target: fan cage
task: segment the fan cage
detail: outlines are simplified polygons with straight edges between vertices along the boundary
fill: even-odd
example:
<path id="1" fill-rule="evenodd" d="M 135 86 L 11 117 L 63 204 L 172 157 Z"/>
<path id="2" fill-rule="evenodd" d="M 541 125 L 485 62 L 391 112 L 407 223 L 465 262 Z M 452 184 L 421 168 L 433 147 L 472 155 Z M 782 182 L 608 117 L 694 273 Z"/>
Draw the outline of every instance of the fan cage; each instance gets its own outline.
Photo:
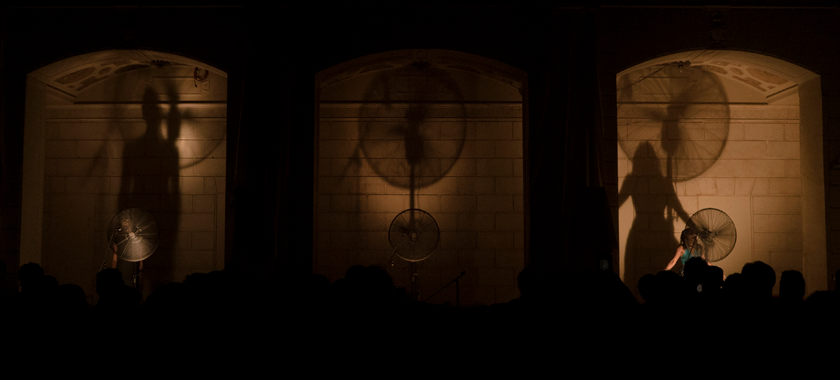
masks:
<path id="1" fill-rule="evenodd" d="M 712 208 L 708 208 L 697 211 L 690 219 L 687 224 L 697 235 L 698 242 L 704 249 L 707 262 L 716 262 L 722 260 L 730 254 L 734 248 L 737 238 L 737 232 L 734 223 L 726 213 L 718 209 Z"/>
<path id="2" fill-rule="evenodd" d="M 159 245 L 159 226 L 151 214 L 144 210 L 139 208 L 130 208 L 119 212 L 112 218 L 107 231 L 107 237 L 110 245 L 109 249 L 116 249 L 116 253 L 119 259 L 130 262 L 137 262 L 145 260 L 152 255 Z"/>
<path id="3" fill-rule="evenodd" d="M 394 254 L 406 261 L 413 262 L 423 261 L 432 255 L 439 243 L 440 235 L 439 227 L 435 219 L 427 212 L 421 209 L 412 208 L 402 211 L 393 219 L 389 228 L 389 243 L 394 250 Z"/>

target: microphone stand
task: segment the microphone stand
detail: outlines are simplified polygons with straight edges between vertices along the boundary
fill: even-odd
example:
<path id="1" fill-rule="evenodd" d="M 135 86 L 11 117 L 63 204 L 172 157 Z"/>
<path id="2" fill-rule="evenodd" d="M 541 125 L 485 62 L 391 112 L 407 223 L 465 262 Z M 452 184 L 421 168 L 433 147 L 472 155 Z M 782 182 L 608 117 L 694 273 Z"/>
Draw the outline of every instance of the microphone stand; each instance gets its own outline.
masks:
<path id="1" fill-rule="evenodd" d="M 423 302 L 427 301 L 434 296 L 439 293 L 453 283 L 455 283 L 456 289 L 456 308 L 459 307 L 459 279 L 463 276 L 465 275 L 466 271 L 462 271 L 461 274 L 445 285 L 433 294 L 424 300 Z"/>
<path id="2" fill-rule="evenodd" d="M 105 259 L 104 257 L 103 262 L 99 270 L 100 271 L 101 271 L 107 268 L 107 263 L 110 256 L 108 253 L 110 253 L 116 254 L 117 253 L 111 250 L 111 244 L 113 241 L 113 239 L 116 235 L 122 229 L 116 229 L 110 238 L 107 245 L 106 250 Z"/>

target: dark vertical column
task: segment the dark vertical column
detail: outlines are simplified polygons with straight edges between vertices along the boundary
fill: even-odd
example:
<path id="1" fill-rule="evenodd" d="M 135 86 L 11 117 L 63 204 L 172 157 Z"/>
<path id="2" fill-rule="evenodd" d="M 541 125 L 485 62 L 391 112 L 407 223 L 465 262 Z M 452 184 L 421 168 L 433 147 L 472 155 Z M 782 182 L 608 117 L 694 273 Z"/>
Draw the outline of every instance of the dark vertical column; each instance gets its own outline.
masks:
<path id="1" fill-rule="evenodd" d="M 26 73 L 18 64 L 11 64 L 8 58 L 14 49 L 10 34 L 14 15 L 4 8 L 0 28 L 0 95 L 0 155 L 0 165 L 2 184 L 0 188 L 0 258 L 6 265 L 6 279 L 1 285 L 4 291 L 13 292 L 17 290 L 17 278 L 16 273 L 19 266 L 20 241 L 22 168 L 23 160 L 23 136 L 25 88 Z"/>
<path id="2" fill-rule="evenodd" d="M 250 9 L 246 14 L 248 31 L 245 36 L 245 46 L 241 59 L 242 74 L 231 79 L 232 86 L 237 86 L 237 94 L 230 94 L 229 100 L 232 111 L 229 120 L 229 144 L 233 149 L 229 151 L 232 169 L 227 173 L 232 186 L 228 193 L 230 208 L 229 219 L 232 223 L 232 241 L 227 244 L 232 248 L 226 259 L 226 268 L 235 270 L 253 280 L 266 280 L 274 265 L 274 240 L 273 221 L 274 199 L 271 194 L 274 181 L 268 177 L 275 167 L 275 159 L 283 147 L 281 115 L 284 107 L 271 90 L 284 86 L 275 76 L 267 75 L 269 71 L 277 74 L 271 68 L 274 60 L 270 53 L 275 51 L 269 36 L 271 24 L 267 18 L 268 11 L 264 9 Z"/>
<path id="3" fill-rule="evenodd" d="M 287 111 L 283 120 L 285 127 L 285 135 L 287 143 L 286 152 L 279 162 L 278 185 L 276 193 L 275 229 L 278 233 L 277 247 L 279 261 L 285 272 L 300 276 L 312 273 L 314 206 L 315 133 L 316 92 L 315 87 L 315 65 L 311 64 L 310 56 L 321 48 L 318 44 L 321 39 L 308 39 L 299 35 L 298 31 L 307 29 L 311 20 L 296 13 L 288 13 L 284 31 L 285 43 L 295 55 L 297 59 L 283 60 L 286 64 L 282 69 L 286 75 L 285 80 L 287 84 L 282 95 Z"/>
<path id="4" fill-rule="evenodd" d="M 528 185 L 530 222 L 529 245 L 529 265 L 550 272 L 566 270 L 595 270 L 598 266 L 598 254 L 603 243 L 611 240 L 614 233 L 605 228 L 609 219 L 604 192 L 591 189 L 600 187 L 600 175 L 601 167 L 598 149 L 602 135 L 595 130 L 600 124 L 599 104 L 597 94 L 596 52 L 594 22 L 587 9 L 565 9 L 553 13 L 544 24 L 552 26 L 537 32 L 531 37 L 543 42 L 536 46 L 541 51 L 534 57 L 535 67 L 529 72 L 528 139 Z"/>
<path id="5" fill-rule="evenodd" d="M 228 234 L 232 239 L 227 248 L 226 263 L 247 273 L 253 278 L 267 280 L 272 273 L 297 276 L 311 271 L 312 230 L 313 146 L 313 109 L 314 85 L 313 74 L 294 62 L 302 60 L 296 55 L 308 52 L 308 48 L 299 45 L 286 22 L 296 24 L 290 11 L 283 9 L 250 9 L 247 16 L 249 29 L 242 66 L 242 76 L 231 76 L 231 86 L 229 129 L 229 183 L 233 191 L 228 193 L 229 220 L 234 225 Z"/>

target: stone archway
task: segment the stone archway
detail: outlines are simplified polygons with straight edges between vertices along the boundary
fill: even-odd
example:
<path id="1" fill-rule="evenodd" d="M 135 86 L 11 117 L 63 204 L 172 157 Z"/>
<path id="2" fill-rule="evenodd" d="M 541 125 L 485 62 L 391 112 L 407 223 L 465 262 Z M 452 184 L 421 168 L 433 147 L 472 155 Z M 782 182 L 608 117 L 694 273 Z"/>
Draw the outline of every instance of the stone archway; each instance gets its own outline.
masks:
<path id="1" fill-rule="evenodd" d="M 64 59 L 33 71 L 27 78 L 24 149 L 23 208 L 20 263 L 37 262 L 62 283 L 79 283 L 90 297 L 94 294 L 94 275 L 101 267 L 108 243 L 106 230 L 116 212 L 128 208 L 143 208 L 155 217 L 160 227 L 160 247 L 144 264 L 144 297 L 159 283 L 182 280 L 186 274 L 222 269 L 224 261 L 224 217 L 227 75 L 214 67 L 182 56 L 146 50 L 107 50 Z"/>
<path id="2" fill-rule="evenodd" d="M 672 255 L 686 216 L 700 209 L 711 207 L 726 211 L 738 227 L 738 241 L 731 254 L 717 264 L 728 274 L 739 272 L 744 263 L 760 260 L 770 264 L 780 277 L 782 271 L 791 269 L 803 272 L 812 291 L 825 287 L 826 240 L 820 79 L 816 74 L 796 65 L 764 55 L 735 51 L 691 51 L 664 56 L 632 67 L 617 75 L 618 127 L 619 238 L 621 249 L 621 275 L 632 289 L 642 274 L 661 271 Z"/>
<path id="3" fill-rule="evenodd" d="M 421 301 L 466 271 L 460 283 L 460 304 L 467 305 L 506 302 L 518 296 L 515 279 L 524 266 L 525 223 L 524 214 L 522 95 L 525 75 L 517 69 L 479 56 L 444 50 L 401 50 L 368 56 L 343 63 L 320 73 L 317 78 L 318 87 L 317 150 L 314 270 L 335 282 L 353 265 L 382 265 L 388 268 L 396 286 L 411 290 L 410 264 L 396 256 L 387 232 L 395 216 L 406 209 L 417 208 L 430 212 L 440 228 L 439 246 L 432 256 L 418 264 Z M 428 302 L 455 304 L 457 299 L 454 287 L 449 287 Z"/>

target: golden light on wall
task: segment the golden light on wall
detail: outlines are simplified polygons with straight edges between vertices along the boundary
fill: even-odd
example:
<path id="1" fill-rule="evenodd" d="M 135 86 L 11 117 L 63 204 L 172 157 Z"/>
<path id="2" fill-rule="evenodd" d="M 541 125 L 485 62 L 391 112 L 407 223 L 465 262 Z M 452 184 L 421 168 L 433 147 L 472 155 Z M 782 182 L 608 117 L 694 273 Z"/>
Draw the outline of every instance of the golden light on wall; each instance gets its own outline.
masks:
<path id="1" fill-rule="evenodd" d="M 772 265 L 778 273 L 788 269 L 803 270 L 803 235 L 809 233 L 803 226 L 803 215 L 816 210 L 802 208 L 803 199 L 821 199 L 810 182 L 802 180 L 801 169 L 822 163 L 802 156 L 800 146 L 813 146 L 815 140 L 801 137 L 800 130 L 815 131 L 817 126 L 800 119 L 800 103 L 801 84 L 814 80 L 814 74 L 781 61 L 751 53 L 720 51 L 699 51 L 681 53 L 659 58 L 629 69 L 617 76 L 619 183 L 619 225 L 622 277 L 632 290 L 642 274 L 659 272 L 672 256 L 688 217 L 698 210 L 708 208 L 720 209 L 731 217 L 738 230 L 738 243 L 730 256 L 717 263 L 727 274 L 739 272 L 744 263 L 760 260 Z"/>
<path id="2" fill-rule="evenodd" d="M 79 283 L 88 294 L 93 294 L 93 274 L 99 269 L 105 249 L 108 223 L 119 210 L 140 207 L 154 216 L 161 229 L 160 248 L 145 263 L 144 274 L 152 284 L 182 280 L 186 274 L 220 269 L 223 263 L 226 121 L 226 75 L 201 63 L 166 53 L 112 50 L 87 54 L 60 61 L 31 73 L 28 79 L 25 164 L 32 169 L 25 179 L 24 202 L 33 210 L 44 210 L 27 215 L 22 234 L 21 261 L 39 262 L 62 283 Z M 55 241 L 73 241 L 72 247 L 56 250 Z M 194 72 L 199 65 L 206 75 L 195 77 Z"/>
<path id="3" fill-rule="evenodd" d="M 511 69 L 482 58 L 456 52 L 420 50 L 391 52 L 360 58 L 321 73 L 320 102 L 318 125 L 318 163 L 316 221 L 317 246 L 314 269 L 334 281 L 341 278 L 351 265 L 385 265 L 397 285 L 410 290 L 414 272 L 408 261 L 395 258 L 393 268 L 389 262 L 394 249 L 389 242 L 388 232 L 394 217 L 408 209 L 420 209 L 435 219 L 440 231 L 439 247 L 432 255 L 418 263 L 421 292 L 430 295 L 466 270 L 462 290 L 462 304 L 504 302 L 517 296 L 515 277 L 524 264 L 523 214 L 522 105 L 517 83 L 504 70 Z M 454 290 L 449 289 L 429 301 L 434 303 L 455 302 Z"/>

